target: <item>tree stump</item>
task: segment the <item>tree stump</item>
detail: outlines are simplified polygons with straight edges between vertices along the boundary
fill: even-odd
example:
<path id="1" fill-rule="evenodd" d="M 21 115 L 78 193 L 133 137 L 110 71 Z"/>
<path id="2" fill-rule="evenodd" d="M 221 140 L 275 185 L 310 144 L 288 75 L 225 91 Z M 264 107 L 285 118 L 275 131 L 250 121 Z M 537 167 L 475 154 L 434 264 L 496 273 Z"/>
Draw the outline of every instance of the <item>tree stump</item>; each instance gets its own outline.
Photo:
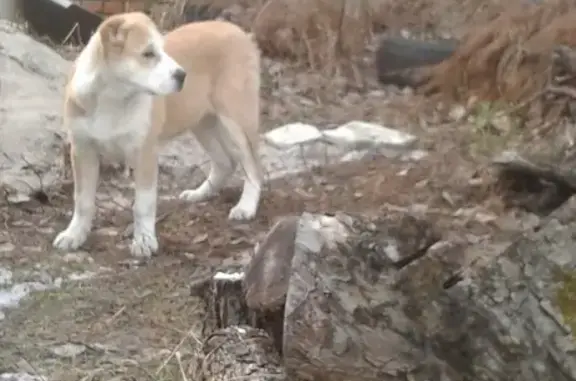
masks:
<path id="1" fill-rule="evenodd" d="M 250 380 L 267 381 L 282 381 L 287 379 L 281 364 L 280 358 L 275 350 L 271 339 L 264 331 L 248 326 L 234 326 L 218 330 L 212 333 L 205 339 L 202 349 L 202 355 L 193 380 L 210 381 Z"/>
<path id="2" fill-rule="evenodd" d="M 218 272 L 210 278 L 209 283 L 201 293 L 203 299 L 207 310 L 207 315 L 203 323 L 202 335 L 206 337 L 215 331 L 231 326 L 247 325 L 252 326 L 256 326 L 256 316 L 254 312 L 250 310 L 245 301 L 243 286 L 244 276 L 244 272 L 238 271 L 231 271 L 227 272 Z"/>
<path id="3" fill-rule="evenodd" d="M 292 266 L 296 233 L 300 216 L 287 216 L 275 223 L 269 232 L 256 249 L 253 258 L 247 267 L 244 282 L 245 296 L 248 307 L 257 313 L 257 327 L 263 329 L 273 338 L 277 351 L 281 354 L 282 348 L 284 317 L 284 307 Z"/>

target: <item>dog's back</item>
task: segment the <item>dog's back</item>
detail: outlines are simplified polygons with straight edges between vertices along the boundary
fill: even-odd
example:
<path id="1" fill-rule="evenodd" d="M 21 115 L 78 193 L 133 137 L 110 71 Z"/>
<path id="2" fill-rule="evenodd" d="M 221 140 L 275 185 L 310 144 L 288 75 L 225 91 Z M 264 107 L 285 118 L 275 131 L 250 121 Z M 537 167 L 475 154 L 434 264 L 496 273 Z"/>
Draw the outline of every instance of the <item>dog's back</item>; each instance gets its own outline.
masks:
<path id="1" fill-rule="evenodd" d="M 219 19 L 190 23 L 179 27 L 165 35 L 165 49 L 188 73 L 184 87 L 182 91 L 166 97 L 165 122 L 160 137 L 164 139 L 169 138 L 189 128 L 193 128 L 208 113 L 216 114 L 223 113 L 230 117 L 247 119 L 245 123 L 238 121 L 248 137 L 252 139 L 258 132 L 260 73 L 260 60 L 258 47 L 250 35 L 234 24 Z"/>
<path id="2" fill-rule="evenodd" d="M 157 113 L 162 123 L 157 124 L 160 129 L 159 140 L 166 140 L 190 129 L 213 162 L 205 182 L 197 188 L 183 191 L 179 197 L 192 202 L 205 201 L 223 187 L 233 174 L 239 163 L 245 178 L 242 194 L 236 206 L 231 209 L 229 218 L 233 220 L 248 220 L 255 216 L 259 203 L 263 174 L 258 152 L 259 129 L 260 63 L 259 49 L 250 35 L 237 26 L 227 21 L 214 20 L 191 23 L 180 27 L 165 35 L 165 52 L 183 67 L 187 74 L 182 91 L 169 95 L 160 101 Z"/>

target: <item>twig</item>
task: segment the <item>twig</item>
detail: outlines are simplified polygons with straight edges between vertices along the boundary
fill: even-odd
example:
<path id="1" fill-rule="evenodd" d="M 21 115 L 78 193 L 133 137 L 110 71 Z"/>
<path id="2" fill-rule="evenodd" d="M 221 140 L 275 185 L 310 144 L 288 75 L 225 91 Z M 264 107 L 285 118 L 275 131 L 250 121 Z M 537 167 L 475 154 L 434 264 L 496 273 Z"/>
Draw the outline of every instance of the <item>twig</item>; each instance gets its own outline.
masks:
<path id="1" fill-rule="evenodd" d="M 181 356 L 180 352 L 176 352 L 175 355 L 183 381 L 188 381 L 188 379 L 186 376 L 183 365 L 181 360 Z"/>
<path id="2" fill-rule="evenodd" d="M 179 342 L 173 349 L 170 354 L 155 372 L 155 376 L 158 376 L 162 370 L 166 367 L 169 362 L 176 354 L 180 348 L 188 338 L 193 337 L 196 341 L 200 342 L 198 338 L 194 335 L 193 334 L 191 330 L 190 329 L 182 338 Z"/>
<path id="3" fill-rule="evenodd" d="M 565 95 L 571 97 L 572 99 L 576 99 L 576 89 L 572 88 L 568 86 L 552 86 L 552 85 L 547 88 L 547 91 L 553 94 L 561 95 Z"/>
<path id="4" fill-rule="evenodd" d="M 125 311 L 126 307 L 124 304 L 115 314 L 114 312 L 114 314 L 111 318 L 107 319 L 106 324 L 110 325 L 115 320 Z"/>
<path id="5" fill-rule="evenodd" d="M 62 45 L 64 45 L 67 43 L 74 33 L 76 31 L 79 29 L 79 24 L 77 23 L 75 23 L 69 32 L 65 37 L 62 42 Z"/>

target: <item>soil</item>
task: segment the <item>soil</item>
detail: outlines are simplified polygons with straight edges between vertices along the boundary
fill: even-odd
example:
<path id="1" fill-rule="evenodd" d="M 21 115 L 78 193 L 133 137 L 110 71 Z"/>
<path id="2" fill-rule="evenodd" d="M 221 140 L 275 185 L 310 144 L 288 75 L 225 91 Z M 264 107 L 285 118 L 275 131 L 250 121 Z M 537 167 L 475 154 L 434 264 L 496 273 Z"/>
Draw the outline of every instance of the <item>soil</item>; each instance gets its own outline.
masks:
<path id="1" fill-rule="evenodd" d="M 505 206 L 488 165 L 490 157 L 501 150 L 506 142 L 466 122 L 456 123 L 445 121 L 437 111 L 438 105 L 429 105 L 425 99 L 396 88 L 381 88 L 371 67 L 361 68 L 360 83 L 323 79 L 322 73 L 306 72 L 268 61 L 264 81 L 263 129 L 270 129 L 286 122 L 303 121 L 326 128 L 355 119 L 374 121 L 412 133 L 419 137 L 418 148 L 428 151 L 428 156 L 416 161 L 403 161 L 375 156 L 359 162 L 316 168 L 307 174 L 274 181 L 265 189 L 259 214 L 254 221 L 244 224 L 230 224 L 227 213 L 239 197 L 239 189 L 227 189 L 210 202 L 192 205 L 172 199 L 182 190 L 196 186 L 164 172 L 161 176 L 158 231 L 161 251 L 148 262 L 136 262 L 128 253 L 132 193 L 129 183 L 118 174 L 109 173 L 101 184 L 98 197 L 99 211 L 93 232 L 81 251 L 69 254 L 55 252 L 50 246 L 55 234 L 66 226 L 72 207 L 70 183 L 47 189 L 32 201 L 20 204 L 0 203 L 0 220 L 4 229 L 0 233 L 0 247 L 10 242 L 12 249 L 0 249 L 0 261 L 15 270 L 17 280 L 63 279 L 61 287 L 47 292 L 34 293 L 17 308 L 9 310 L 0 325 L 0 372 L 27 372 L 58 380 L 167 379 L 182 379 L 194 361 L 205 307 L 189 290 L 195 279 L 218 269 L 246 263 L 255 242 L 282 216 L 310 212 L 329 213 L 337 211 L 371 214 L 402 210 L 422 215 L 434 222 L 446 239 L 453 237 L 476 239 L 504 240 L 534 225 L 538 215 Z M 180 364 L 176 352 L 183 356 Z"/>
<path id="2" fill-rule="evenodd" d="M 0 361 L 9 372 L 34 367 L 35 371 L 52 379 L 67 380 L 152 376 L 156 379 L 181 377 L 178 363 L 171 352 L 177 349 L 182 355 L 183 368 L 193 362 L 205 309 L 199 299 L 189 294 L 193 280 L 217 269 L 247 263 L 252 246 L 272 225 L 276 218 L 305 211 L 327 213 L 339 211 L 376 214 L 399 209 L 422 214 L 436 223 L 446 237 L 478 237 L 505 238 L 523 229 L 520 223 L 505 227 L 499 222 L 512 212 L 503 210 L 500 200 L 489 190 L 489 183 L 478 185 L 480 163 L 459 153 L 457 139 L 433 141 L 432 136 L 446 136 L 447 130 L 422 139 L 422 144 L 434 149 L 430 156 L 414 163 L 376 157 L 356 163 L 340 164 L 314 170 L 309 174 L 273 182 L 265 192 L 257 219 L 251 223 L 232 225 L 227 220 L 227 213 L 239 196 L 239 189 L 228 189 L 212 201 L 195 205 L 164 199 L 189 185 L 163 175 L 158 228 L 161 252 L 147 263 L 134 262 L 127 251 L 128 238 L 123 233 L 131 222 L 130 200 L 133 195 L 125 181 L 106 181 L 100 188 L 99 213 L 93 233 L 81 252 L 70 258 L 51 249 L 50 243 L 56 233 L 65 227 L 71 211 L 71 183 L 46 191 L 47 198 L 24 204 L 4 206 L 0 211 L 5 218 L 6 237 L 18 250 L 0 253 L 3 262 L 21 271 L 22 277 L 28 279 L 25 269 L 36 269 L 53 279 L 73 273 L 90 272 L 99 275 L 85 281 L 64 283 L 60 289 L 34 294 L 19 307 L 9 311 L 1 326 Z M 54 354 L 54 348 L 69 343 L 80 346 L 84 351 L 72 359 Z M 479 216 L 460 212 L 476 210 Z"/>

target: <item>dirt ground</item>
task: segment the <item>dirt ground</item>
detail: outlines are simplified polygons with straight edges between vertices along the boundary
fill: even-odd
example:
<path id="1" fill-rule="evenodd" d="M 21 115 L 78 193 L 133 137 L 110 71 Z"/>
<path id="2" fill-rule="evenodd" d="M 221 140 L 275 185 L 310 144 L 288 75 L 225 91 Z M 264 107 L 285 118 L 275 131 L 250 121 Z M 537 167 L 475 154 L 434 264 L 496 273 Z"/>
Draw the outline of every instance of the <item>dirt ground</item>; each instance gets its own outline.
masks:
<path id="1" fill-rule="evenodd" d="M 190 295 L 190 285 L 195 279 L 218 269 L 246 263 L 255 242 L 282 216 L 310 212 L 385 213 L 390 210 L 405 210 L 422 215 L 435 223 L 445 237 L 468 237 L 498 241 L 533 226 L 538 216 L 516 209 L 506 208 L 488 166 L 489 158 L 506 146 L 507 141 L 473 124 L 448 122 L 439 116 L 436 105 L 421 107 L 422 100 L 409 92 L 377 85 L 372 70 L 366 67 L 361 85 L 322 79 L 322 73 L 279 71 L 264 79 L 263 106 L 264 130 L 288 121 L 301 121 L 326 127 L 355 119 L 377 122 L 415 134 L 419 138 L 418 147 L 429 155 L 414 162 L 375 157 L 357 163 L 339 164 L 317 169 L 308 174 L 272 182 L 264 192 L 260 212 L 254 222 L 231 225 L 225 218 L 240 194 L 238 189 L 225 190 L 219 197 L 206 203 L 191 205 L 167 198 L 195 185 L 162 173 L 158 231 L 161 249 L 158 255 L 146 263 L 135 262 L 128 253 L 129 234 L 124 234 L 131 221 L 130 204 L 133 197 L 128 182 L 119 177 L 106 179 L 99 191 L 99 214 L 92 234 L 81 252 L 66 254 L 56 252 L 49 246 L 55 234 L 65 227 L 71 213 L 71 183 L 47 190 L 37 199 L 21 204 L 0 204 L 0 219 L 4 228 L 0 232 L 0 247 L 12 247 L 0 251 L 0 262 L 9 264 L 19 280 L 60 280 L 61 287 L 47 292 L 34 293 L 17 308 L 9 310 L 0 325 L 0 372 L 28 372 L 56 380 L 171 379 L 183 379 L 180 372 L 193 364 L 205 308 L 198 298 Z M 277 90 L 292 86 L 295 91 L 289 96 Z M 174 353 L 182 354 L 181 365 Z"/>
<path id="2" fill-rule="evenodd" d="M 190 185 L 164 175 L 159 212 L 158 232 L 162 249 L 158 256 L 145 264 L 133 262 L 127 250 L 128 238 L 122 234 L 131 221 L 130 202 L 132 194 L 126 182 L 106 182 L 100 189 L 100 212 L 92 235 L 82 252 L 69 255 L 55 252 L 49 247 L 55 233 L 65 227 L 71 211 L 71 184 L 46 191 L 49 199 L 4 207 L 0 211 L 5 219 L 5 239 L 18 249 L 0 254 L 3 263 L 11 263 L 11 268 L 21 269 L 21 279 L 33 279 L 38 275 L 25 270 L 36 269 L 45 277 L 57 278 L 80 273 L 98 274 L 92 279 L 76 282 L 64 282 L 60 289 L 36 294 L 24 301 L 20 307 L 10 311 L 0 327 L 0 364 L 6 364 L 3 371 L 32 370 L 53 379 L 65 380 L 92 379 L 114 379 L 121 376 L 181 379 L 178 363 L 172 353 L 175 349 L 182 353 L 183 368 L 192 364 L 205 309 L 200 299 L 190 296 L 190 285 L 193 279 L 216 269 L 246 262 L 255 241 L 268 231 L 276 218 L 305 211 L 320 212 L 385 213 L 389 210 L 412 210 L 435 222 L 445 236 L 504 238 L 522 229 L 522 223 L 506 224 L 508 212 L 503 211 L 501 203 L 489 190 L 490 186 L 482 172 L 482 161 L 468 156 L 454 129 L 440 132 L 418 128 L 422 146 L 431 151 L 430 156 L 414 163 L 376 157 L 359 163 L 339 164 L 315 170 L 310 174 L 273 182 L 264 193 L 260 212 L 256 221 L 243 225 L 231 225 L 225 218 L 239 195 L 239 190 L 229 189 L 211 202 L 193 205 L 163 199 Z M 83 352 L 73 357 L 55 353 L 57 347 L 71 344 Z M 371 111 L 361 103 L 350 110 L 350 115 Z M 383 119 L 392 110 L 383 110 Z M 335 121 L 327 118 L 325 124 Z"/>

